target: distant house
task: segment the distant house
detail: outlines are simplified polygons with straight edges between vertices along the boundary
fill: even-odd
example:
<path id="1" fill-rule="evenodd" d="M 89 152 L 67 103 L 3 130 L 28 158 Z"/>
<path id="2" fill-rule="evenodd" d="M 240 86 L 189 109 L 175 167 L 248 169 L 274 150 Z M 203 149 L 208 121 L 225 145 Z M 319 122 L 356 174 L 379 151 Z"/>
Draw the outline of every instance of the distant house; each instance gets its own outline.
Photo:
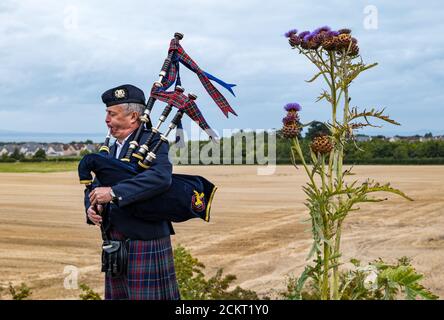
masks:
<path id="1" fill-rule="evenodd" d="M 399 136 L 397 135 L 389 139 L 390 142 L 404 141 L 409 142 L 418 142 L 427 141 L 427 137 L 424 141 L 424 137 L 420 136 L 421 135 L 409 136 Z"/>
<path id="2" fill-rule="evenodd" d="M 43 144 L 32 142 L 31 142 L 23 145 L 20 151 L 22 153 L 27 157 L 31 157 L 35 155 L 36 152 L 40 149 L 45 149 Z"/>
<path id="3" fill-rule="evenodd" d="M 371 136 L 363 135 L 356 135 L 356 141 L 359 142 L 364 142 L 371 141 L 372 139 L 372 137 Z"/>
<path id="4" fill-rule="evenodd" d="M 76 151 L 80 152 L 85 146 L 85 144 L 81 143 L 76 143 L 72 144 L 72 145 Z"/>
<path id="5" fill-rule="evenodd" d="M 82 150 L 86 150 L 91 153 L 96 152 L 97 150 L 97 146 L 94 144 L 87 144 L 87 146 L 86 144 Z"/>
<path id="6" fill-rule="evenodd" d="M 389 138 L 383 135 L 375 135 L 377 136 L 372 136 L 372 140 L 379 140 L 388 141 L 389 139 Z"/>
<path id="7" fill-rule="evenodd" d="M 444 140 L 444 135 L 439 135 L 435 136 L 429 137 L 428 138 L 423 141 L 440 141 Z"/>
<path id="8" fill-rule="evenodd" d="M 3 156 L 4 154 L 9 155 L 9 153 L 6 147 L 7 146 L 2 146 L 0 149 L 0 156 Z"/>
<path id="9" fill-rule="evenodd" d="M 0 152 L 0 155 L 7 154 L 8 156 L 12 154 L 13 154 L 13 153 L 16 148 L 19 148 L 14 144 L 8 144 L 3 146 Z"/>
<path id="10" fill-rule="evenodd" d="M 66 156 L 78 156 L 80 154 L 80 150 L 77 150 L 74 145 L 68 144 L 63 144 L 63 155 Z"/>
<path id="11" fill-rule="evenodd" d="M 409 142 L 416 142 L 420 141 L 418 142 L 424 141 L 421 139 L 425 139 L 423 137 L 419 135 L 414 135 L 416 136 L 412 136 L 402 137 Z"/>
<path id="12" fill-rule="evenodd" d="M 39 149 L 44 150 L 47 156 L 52 157 L 75 156 L 80 156 L 80 154 L 84 149 L 91 153 L 97 151 L 100 146 L 99 144 L 70 143 L 66 144 L 60 143 L 43 143 L 29 142 L 27 143 L 22 143 L 18 144 L 10 143 L 0 145 L 0 156 L 6 155 L 10 156 L 16 149 L 27 158 L 32 158 Z"/>
<path id="13" fill-rule="evenodd" d="M 64 150 L 63 151 L 63 146 L 62 144 L 58 144 L 52 143 L 51 145 L 50 143 L 46 151 L 46 155 L 50 157 L 59 156 L 63 156 Z"/>

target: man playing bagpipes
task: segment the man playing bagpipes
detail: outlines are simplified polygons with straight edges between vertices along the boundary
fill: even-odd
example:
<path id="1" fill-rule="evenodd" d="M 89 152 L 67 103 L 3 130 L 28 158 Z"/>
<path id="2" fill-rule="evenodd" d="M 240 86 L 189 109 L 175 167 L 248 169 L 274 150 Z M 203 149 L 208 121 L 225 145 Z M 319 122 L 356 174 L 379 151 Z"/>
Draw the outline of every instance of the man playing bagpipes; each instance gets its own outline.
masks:
<path id="1" fill-rule="evenodd" d="M 172 166 L 168 159 L 168 134 L 177 127 L 181 128 L 181 118 L 185 114 L 195 121 L 214 138 L 214 133 L 208 125 L 194 101 L 196 97 L 191 94 L 185 96 L 181 87 L 178 64 L 180 62 L 196 72 L 206 88 L 224 112 L 234 112 L 220 93 L 213 87 L 208 78 L 226 86 L 231 92 L 231 86 L 204 72 L 189 58 L 178 43 L 183 36 L 177 33 L 170 45 L 169 53 L 160 73 L 160 79 L 153 86 L 150 97 L 147 104 L 142 90 L 131 85 L 124 85 L 107 90 L 101 97 L 107 108 L 106 124 L 110 130 L 105 143 L 98 154 L 86 155 L 79 164 L 79 175 L 81 182 L 87 185 L 85 193 L 85 205 L 87 209 L 87 223 L 101 225 L 103 242 L 102 271 L 106 272 L 105 279 L 105 299 L 180 299 L 175 273 L 170 237 L 174 232 L 171 221 L 178 222 L 198 217 L 208 222 L 211 203 L 216 187 L 206 179 L 199 176 L 172 174 Z M 167 103 L 157 125 L 153 128 L 149 115 L 156 99 Z M 164 134 L 158 130 L 174 107 L 179 109 Z M 110 136 L 117 138 L 115 144 L 108 147 Z M 174 82 L 176 83 L 174 91 L 166 91 Z M 93 182 L 91 171 L 96 174 Z"/>

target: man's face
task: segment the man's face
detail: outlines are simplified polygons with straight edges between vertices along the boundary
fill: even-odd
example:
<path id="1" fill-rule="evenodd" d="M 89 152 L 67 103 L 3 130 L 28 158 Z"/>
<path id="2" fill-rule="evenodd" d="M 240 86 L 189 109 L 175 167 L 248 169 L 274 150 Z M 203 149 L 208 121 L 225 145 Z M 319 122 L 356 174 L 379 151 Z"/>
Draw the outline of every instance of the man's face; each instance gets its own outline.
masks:
<path id="1" fill-rule="evenodd" d="M 125 109 L 122 105 L 115 105 L 113 106 L 107 107 L 106 112 L 107 112 L 106 117 L 106 123 L 108 127 L 111 131 L 112 136 L 118 139 L 123 139 L 133 130 L 135 125 L 137 125 L 137 113 L 131 112 L 127 113 Z"/>

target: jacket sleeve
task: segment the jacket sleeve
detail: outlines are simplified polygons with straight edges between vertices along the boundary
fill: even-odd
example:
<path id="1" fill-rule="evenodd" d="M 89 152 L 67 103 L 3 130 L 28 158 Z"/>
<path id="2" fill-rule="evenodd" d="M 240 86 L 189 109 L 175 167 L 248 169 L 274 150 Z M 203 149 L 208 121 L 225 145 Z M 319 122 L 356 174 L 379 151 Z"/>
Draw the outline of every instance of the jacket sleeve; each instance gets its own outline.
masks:
<path id="1" fill-rule="evenodd" d="M 153 162 L 150 168 L 129 179 L 123 180 L 112 187 L 115 194 L 118 199 L 118 207 L 124 207 L 137 201 L 146 200 L 164 192 L 170 187 L 172 179 L 172 165 L 168 158 L 168 153 L 169 147 L 167 142 L 164 142 L 159 149 Z M 159 140 L 159 134 L 152 141 L 151 146 L 155 145 Z"/>
<path id="2" fill-rule="evenodd" d="M 89 191 L 87 188 L 85 188 L 84 193 L 84 202 L 86 218 L 86 223 L 89 224 L 94 225 L 94 223 L 90 220 L 89 219 L 87 215 L 87 210 L 90 206 L 91 205 L 89 197 L 90 192 Z M 93 189 L 100 186 L 101 185 L 97 178 L 92 182 Z"/>

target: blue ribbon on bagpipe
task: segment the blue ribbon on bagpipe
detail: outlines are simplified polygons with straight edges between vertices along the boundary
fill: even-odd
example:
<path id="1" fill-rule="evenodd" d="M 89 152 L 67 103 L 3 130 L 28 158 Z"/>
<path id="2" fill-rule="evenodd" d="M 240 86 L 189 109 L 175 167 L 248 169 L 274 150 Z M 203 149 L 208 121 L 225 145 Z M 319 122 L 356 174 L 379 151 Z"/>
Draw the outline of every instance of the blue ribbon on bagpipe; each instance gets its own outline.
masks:
<path id="1" fill-rule="evenodd" d="M 195 73 L 197 73 L 195 69 L 194 69 L 187 63 L 178 57 L 175 53 L 172 60 L 172 66 L 169 67 L 172 68 L 173 64 L 176 69 L 176 77 L 175 81 L 169 81 L 165 82 L 164 86 L 158 89 L 165 91 L 169 89 L 173 84 L 181 86 L 180 73 L 180 67 L 179 62 Z M 236 86 L 236 84 L 233 84 L 227 83 L 213 75 L 207 72 L 202 70 L 202 73 L 209 79 L 216 82 L 228 91 L 234 96 L 236 96 L 232 88 Z"/>

